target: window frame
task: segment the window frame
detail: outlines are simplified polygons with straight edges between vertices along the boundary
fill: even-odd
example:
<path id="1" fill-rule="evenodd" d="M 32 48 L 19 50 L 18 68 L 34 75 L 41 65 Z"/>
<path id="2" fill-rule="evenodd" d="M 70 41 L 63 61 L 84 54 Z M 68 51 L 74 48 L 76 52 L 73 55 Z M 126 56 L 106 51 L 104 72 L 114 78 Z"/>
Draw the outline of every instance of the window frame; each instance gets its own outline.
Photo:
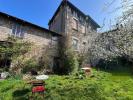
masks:
<path id="1" fill-rule="evenodd" d="M 25 34 L 24 30 L 21 24 L 17 23 L 12 23 L 11 32 L 10 36 L 11 35 L 19 38 L 24 38 L 24 34 Z"/>
<path id="2" fill-rule="evenodd" d="M 52 36 L 51 39 L 51 44 L 50 42 L 51 46 L 55 46 L 58 45 L 58 37 L 54 36 Z"/>
<path id="3" fill-rule="evenodd" d="M 74 20 L 76 22 L 76 26 L 75 24 L 76 28 L 73 26 L 71 27 L 73 28 L 72 29 L 76 30 L 77 32 L 78 30 L 78 25 L 79 27 L 78 23 L 78 19 L 75 17 L 73 17 L 72 20 L 72 24 L 73 25 L 75 25 L 74 24 Z"/>
<path id="4" fill-rule="evenodd" d="M 81 25 L 82 29 L 82 34 L 86 34 L 86 26 L 85 25 Z M 83 33 L 83 29 L 84 27 L 84 31 Z"/>
<path id="5" fill-rule="evenodd" d="M 72 37 L 72 47 L 74 50 L 75 51 L 79 51 L 79 39 L 75 37 Z M 75 49 L 73 42 L 75 39 L 77 42 L 77 47 Z"/>

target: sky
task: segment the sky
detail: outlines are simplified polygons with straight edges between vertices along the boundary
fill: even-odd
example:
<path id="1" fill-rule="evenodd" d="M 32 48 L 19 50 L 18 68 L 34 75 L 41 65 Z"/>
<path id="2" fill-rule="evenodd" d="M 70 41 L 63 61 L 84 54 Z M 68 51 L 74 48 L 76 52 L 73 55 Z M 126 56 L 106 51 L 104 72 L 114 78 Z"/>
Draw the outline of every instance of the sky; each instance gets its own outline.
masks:
<path id="1" fill-rule="evenodd" d="M 49 21 L 52 17 L 54 13 L 58 7 L 62 0 L 0 0 L 0 11 L 16 17 L 27 21 L 40 26 L 43 27 L 48 28 L 48 23 Z M 119 10 L 115 10 L 116 8 L 120 6 L 121 0 L 68 0 L 72 3 L 83 12 L 87 15 L 90 15 L 102 28 L 103 26 L 105 27 L 98 30 L 101 31 L 105 31 L 110 29 L 109 26 L 115 24 L 116 20 L 117 17 L 121 15 L 121 11 Z M 112 2 L 113 1 L 115 2 Z"/>

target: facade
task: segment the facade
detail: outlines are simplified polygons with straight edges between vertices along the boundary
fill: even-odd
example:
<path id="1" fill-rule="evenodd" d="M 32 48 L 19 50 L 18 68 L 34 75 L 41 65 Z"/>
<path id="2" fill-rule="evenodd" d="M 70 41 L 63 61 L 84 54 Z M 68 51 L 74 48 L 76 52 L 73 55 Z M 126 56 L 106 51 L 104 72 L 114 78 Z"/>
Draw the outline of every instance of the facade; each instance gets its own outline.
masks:
<path id="1" fill-rule="evenodd" d="M 56 61 L 58 62 L 59 54 L 59 49 L 57 48 L 73 48 L 74 51 L 80 52 L 84 51 L 88 51 L 89 46 L 91 45 L 92 35 L 96 34 L 97 32 L 97 28 L 101 27 L 90 17 L 91 16 L 86 15 L 77 8 L 67 0 L 63 0 L 60 5 L 56 11 L 54 15 L 51 19 L 48 24 L 49 26 L 49 30 L 33 24 L 28 22 L 9 15 L 4 13 L 0 12 L 0 41 L 4 41 L 7 37 L 12 35 L 20 38 L 25 41 L 27 41 L 31 42 L 35 45 L 31 52 L 27 55 L 30 56 L 37 56 L 42 52 L 42 48 L 47 48 L 52 51 L 51 55 L 50 55 L 53 60 L 53 62 Z"/>
<path id="2" fill-rule="evenodd" d="M 61 4 L 60 5 L 52 18 L 49 22 L 49 30 L 54 31 L 64 36 L 64 38 L 62 42 L 64 42 L 64 45 L 69 48 L 71 48 L 71 47 L 76 51 L 81 52 L 85 50 L 86 51 L 88 51 L 88 49 L 91 44 L 92 36 L 96 34 L 97 32 L 97 28 L 101 28 L 100 27 L 89 15 L 86 15 L 77 8 L 67 0 L 63 0 Z"/>
<path id="3" fill-rule="evenodd" d="M 58 33 L 54 32 L 51 31 L 41 27 L 35 25 L 30 23 L 14 17 L 1 12 L 0 13 L 0 39 L 1 43 L 6 40 L 9 36 L 14 36 L 19 38 L 25 41 L 27 41 L 33 44 L 32 49 L 27 55 L 28 59 L 29 58 L 35 57 L 41 55 L 42 51 L 43 52 L 42 50 L 47 49 L 49 49 L 51 53 L 50 52 L 51 59 L 55 59 L 53 58 L 58 57 L 58 39 L 60 36 Z M 52 61 L 51 64 L 53 63 Z"/>

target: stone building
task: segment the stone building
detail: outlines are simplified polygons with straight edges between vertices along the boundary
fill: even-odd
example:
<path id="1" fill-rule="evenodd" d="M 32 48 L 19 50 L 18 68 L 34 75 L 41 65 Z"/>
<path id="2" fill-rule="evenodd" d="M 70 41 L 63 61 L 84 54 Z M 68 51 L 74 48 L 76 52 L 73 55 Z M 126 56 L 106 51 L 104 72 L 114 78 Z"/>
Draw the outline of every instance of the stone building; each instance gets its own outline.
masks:
<path id="1" fill-rule="evenodd" d="M 13 16 L 0 12 L 0 42 L 1 44 L 3 40 L 4 41 L 10 36 L 14 36 L 19 38 L 25 41 L 27 41 L 33 44 L 32 49 L 27 55 L 26 57 L 30 58 L 40 56 L 43 51 L 41 50 L 48 49 L 49 49 L 51 53 L 50 54 L 50 58 L 53 59 L 57 57 L 58 57 L 58 38 L 62 35 L 60 35 L 57 33 L 41 27 L 25 21 L 17 18 Z M 51 62 L 51 67 L 53 64 L 53 62 Z"/>
<path id="2" fill-rule="evenodd" d="M 101 28 L 100 27 L 89 15 L 86 15 L 71 3 L 67 0 L 63 0 L 57 9 L 54 15 L 49 22 L 49 30 L 56 32 L 62 35 L 63 37 L 63 41 L 61 42 L 65 44 L 62 45 L 64 45 L 68 48 L 70 48 L 72 47 L 75 51 L 82 52 L 83 50 L 88 51 L 89 46 L 91 45 L 91 41 L 93 37 L 97 32 L 97 28 Z"/>
<path id="3" fill-rule="evenodd" d="M 88 49 L 91 44 L 91 42 L 93 35 L 97 33 L 97 28 L 101 27 L 88 15 L 86 15 L 71 3 L 67 0 L 62 0 L 61 4 L 60 4 L 55 13 L 51 19 L 48 24 L 49 26 L 49 30 L 39 26 L 33 24 L 23 20 L 7 14 L 0 12 L 0 41 L 4 41 L 9 35 L 12 35 L 20 38 L 26 41 L 28 41 L 34 43 L 35 46 L 32 51 L 31 56 L 33 55 L 37 55 L 41 52 L 42 48 L 48 47 L 53 49 L 50 49 L 53 53 L 50 55 L 53 60 L 53 62 L 55 61 L 56 63 L 57 59 L 55 58 L 59 58 L 59 56 L 58 52 L 59 52 L 58 48 L 73 48 L 74 51 L 81 52 L 84 50 L 84 51 L 88 51 Z"/>

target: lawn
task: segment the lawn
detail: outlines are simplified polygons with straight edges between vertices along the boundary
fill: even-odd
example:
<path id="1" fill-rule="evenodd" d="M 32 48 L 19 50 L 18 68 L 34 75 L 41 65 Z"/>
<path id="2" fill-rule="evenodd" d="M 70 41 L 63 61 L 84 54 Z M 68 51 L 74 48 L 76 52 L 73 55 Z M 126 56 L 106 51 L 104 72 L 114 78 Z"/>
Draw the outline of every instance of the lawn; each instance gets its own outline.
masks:
<path id="1" fill-rule="evenodd" d="M 133 100 L 133 80 L 132 75 L 128 72 L 109 72 L 99 71 L 93 70 L 93 72 L 91 76 L 83 79 L 79 79 L 75 76 L 62 76 L 52 75 L 46 82 L 46 87 L 45 100 Z M 12 78 L 9 79 L 4 81 L 0 81 L 0 100 L 28 100 L 28 99 L 31 95 L 31 87 L 27 85 L 24 89 L 24 83 L 23 81 L 16 78 L 17 79 L 10 79 Z M 34 100 L 41 100 L 40 98 L 36 99 Z"/>

